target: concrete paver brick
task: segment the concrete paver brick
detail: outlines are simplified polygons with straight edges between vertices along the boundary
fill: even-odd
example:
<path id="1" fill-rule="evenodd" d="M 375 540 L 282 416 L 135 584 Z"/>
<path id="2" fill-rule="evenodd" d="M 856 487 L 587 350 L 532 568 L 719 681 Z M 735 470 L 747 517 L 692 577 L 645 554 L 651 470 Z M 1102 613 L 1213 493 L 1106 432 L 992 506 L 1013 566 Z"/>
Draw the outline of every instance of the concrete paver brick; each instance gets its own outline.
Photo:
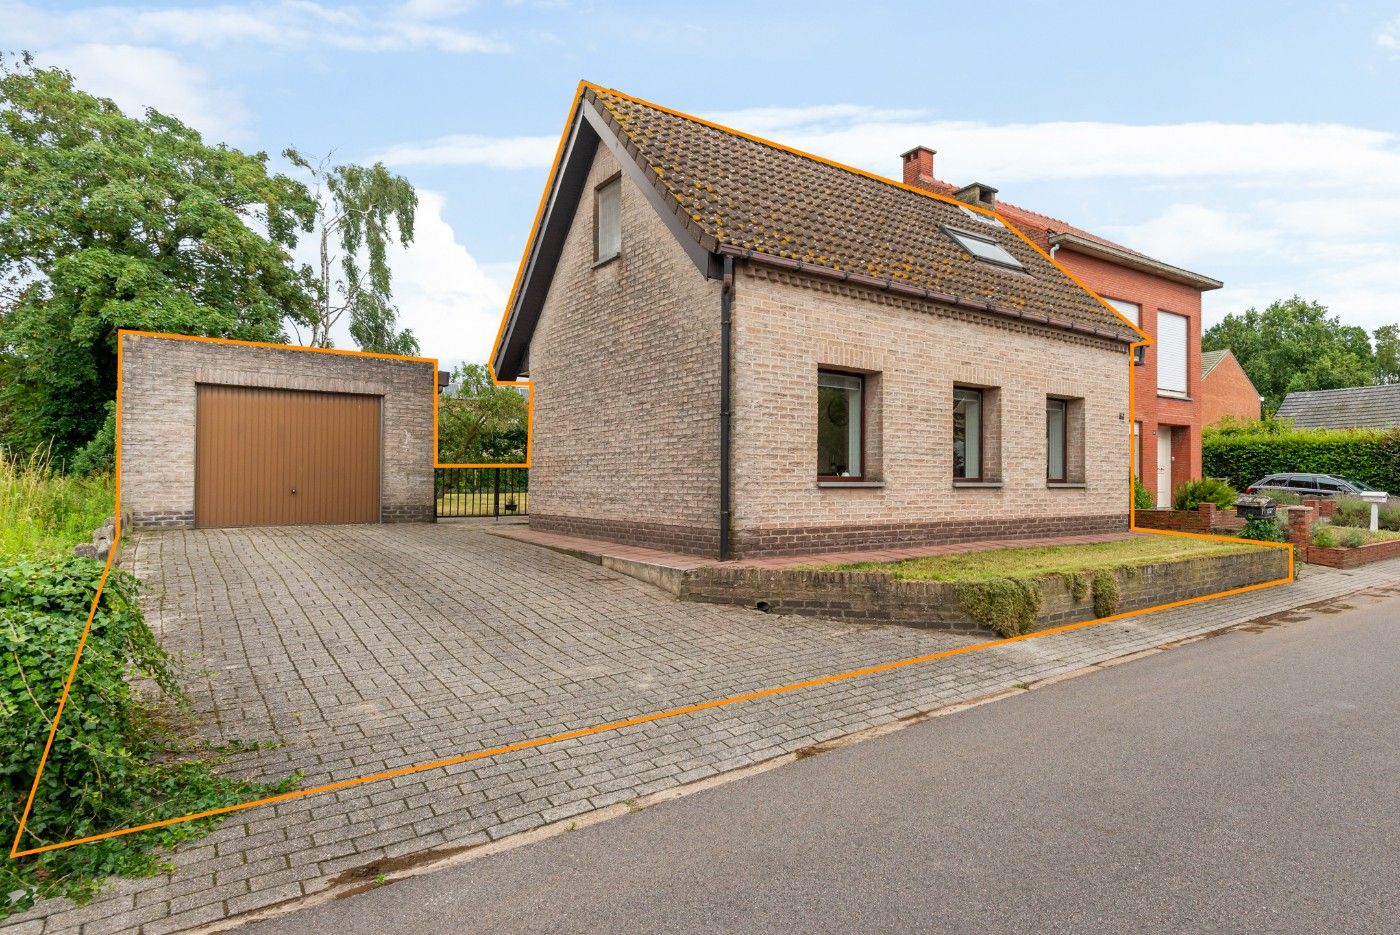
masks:
<path id="1" fill-rule="evenodd" d="M 282 745 L 230 756 L 229 770 L 269 782 L 301 768 L 308 787 L 675 707 L 967 645 L 975 640 L 958 634 L 773 615 L 717 605 L 682 603 L 640 582 L 533 545 L 491 535 L 475 523 L 151 532 L 133 539 L 124 561 L 148 584 L 144 607 L 163 644 L 187 662 L 187 692 L 209 740 L 280 740 Z M 1344 572 L 1312 570 L 1292 585 L 1093 626 L 698 713 L 467 762 L 240 812 L 205 839 L 175 849 L 175 873 L 118 884 L 93 915 L 54 899 L 12 921 L 48 935 L 80 931 L 85 920 L 122 918 L 145 935 L 160 935 L 321 889 L 346 869 L 438 848 L 476 845 L 923 711 L 1305 604 L 1394 582 L 1399 561 Z"/>

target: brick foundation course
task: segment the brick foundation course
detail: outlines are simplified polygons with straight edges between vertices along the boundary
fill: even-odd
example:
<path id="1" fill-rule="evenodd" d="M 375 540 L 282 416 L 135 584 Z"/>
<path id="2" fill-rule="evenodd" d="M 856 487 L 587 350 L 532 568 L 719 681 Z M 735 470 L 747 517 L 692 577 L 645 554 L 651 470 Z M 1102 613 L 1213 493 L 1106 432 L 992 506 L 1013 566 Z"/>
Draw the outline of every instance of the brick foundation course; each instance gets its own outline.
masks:
<path id="1" fill-rule="evenodd" d="M 887 573 L 788 569 L 772 570 L 708 566 L 683 573 L 679 596 L 684 600 L 737 605 L 778 613 L 854 621 L 897 624 L 965 633 L 988 634 L 961 606 L 953 583 L 900 580 Z M 1284 549 L 1264 548 L 1248 553 L 1200 557 L 1113 570 L 1122 597 L 1117 612 L 1137 610 L 1288 577 L 1288 554 Z M 1038 578 L 1043 602 L 1034 629 L 1095 619 L 1092 594 L 1076 601 L 1065 578 L 1057 574 Z"/>

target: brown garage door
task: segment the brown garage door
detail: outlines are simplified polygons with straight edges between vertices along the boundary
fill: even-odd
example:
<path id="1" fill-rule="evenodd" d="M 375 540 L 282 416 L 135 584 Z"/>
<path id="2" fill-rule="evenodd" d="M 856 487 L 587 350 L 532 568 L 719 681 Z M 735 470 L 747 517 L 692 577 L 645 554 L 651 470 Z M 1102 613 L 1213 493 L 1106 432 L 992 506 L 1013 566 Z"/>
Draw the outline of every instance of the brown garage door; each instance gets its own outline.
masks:
<path id="1" fill-rule="evenodd" d="M 379 518 L 380 428 L 380 398 L 371 396 L 201 384 L 197 392 L 195 524 L 204 527 L 378 522 Z"/>

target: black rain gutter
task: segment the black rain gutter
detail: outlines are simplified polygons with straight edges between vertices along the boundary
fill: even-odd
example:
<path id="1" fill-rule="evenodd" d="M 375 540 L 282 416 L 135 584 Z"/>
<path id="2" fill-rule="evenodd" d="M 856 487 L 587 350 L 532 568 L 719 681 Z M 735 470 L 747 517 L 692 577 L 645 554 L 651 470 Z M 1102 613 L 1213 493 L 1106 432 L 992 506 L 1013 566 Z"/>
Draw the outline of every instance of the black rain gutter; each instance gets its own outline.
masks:
<path id="1" fill-rule="evenodd" d="M 720 472 L 719 557 L 721 561 L 730 559 L 731 509 L 730 497 L 731 475 L 731 378 L 732 313 L 734 290 L 734 256 L 725 254 L 722 258 L 721 312 L 720 411 Z"/>
<path id="2" fill-rule="evenodd" d="M 989 302 L 942 293 L 918 286 L 803 262 L 721 243 L 717 250 L 726 261 L 734 256 L 784 269 L 910 296 L 951 306 L 987 313 L 1000 317 L 1024 321 L 1126 344 L 1142 340 L 1137 334 L 1128 335 L 1115 331 Z"/>

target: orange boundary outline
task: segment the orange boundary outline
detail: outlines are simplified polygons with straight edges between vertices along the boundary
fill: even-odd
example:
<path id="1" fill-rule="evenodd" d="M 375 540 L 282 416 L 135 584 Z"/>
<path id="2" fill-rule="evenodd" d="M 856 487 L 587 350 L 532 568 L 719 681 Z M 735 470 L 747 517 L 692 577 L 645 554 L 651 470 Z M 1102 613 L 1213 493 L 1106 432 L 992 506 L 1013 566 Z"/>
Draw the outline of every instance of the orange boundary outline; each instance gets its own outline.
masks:
<path id="1" fill-rule="evenodd" d="M 19 848 L 56 733 L 122 533 L 120 518 L 121 446 L 116 449 L 116 516 L 113 546 L 102 572 L 10 851 L 12 859 L 286 801 L 615 730 L 921 664 L 927 662 L 1160 611 L 1269 588 L 1296 580 L 1295 554 L 1290 544 L 1258 542 L 1235 537 L 1142 528 L 1136 525 L 1131 487 L 1135 474 L 1131 455 L 1135 381 L 1131 350 L 1152 343 L 1150 337 L 1010 223 L 991 210 L 968 206 L 998 219 L 1144 339 L 1130 344 L 1128 408 L 1129 490 L 1130 531 L 1285 549 L 1288 553 L 1288 577 L 1015 636 L 889 662 L 512 743 L 214 809 L 24 850 Z M 529 467 L 534 425 L 532 389 L 529 398 L 530 423 L 527 438 L 527 456 L 525 464 L 442 464 L 437 461 L 437 359 L 158 333 L 121 329 L 118 333 L 116 436 L 121 437 L 121 392 L 122 336 L 127 334 L 317 353 L 331 353 L 428 363 L 433 364 L 434 434 L 434 467 Z M 961 205 L 956 199 L 923 190 L 613 91 L 617 95 L 668 113 L 927 196 Z M 487 366 L 496 385 L 529 386 L 527 381 L 496 381 L 493 364 L 552 186 L 546 185 Z M 581 80 L 548 177 L 553 180 L 582 91 L 599 87 Z"/>

